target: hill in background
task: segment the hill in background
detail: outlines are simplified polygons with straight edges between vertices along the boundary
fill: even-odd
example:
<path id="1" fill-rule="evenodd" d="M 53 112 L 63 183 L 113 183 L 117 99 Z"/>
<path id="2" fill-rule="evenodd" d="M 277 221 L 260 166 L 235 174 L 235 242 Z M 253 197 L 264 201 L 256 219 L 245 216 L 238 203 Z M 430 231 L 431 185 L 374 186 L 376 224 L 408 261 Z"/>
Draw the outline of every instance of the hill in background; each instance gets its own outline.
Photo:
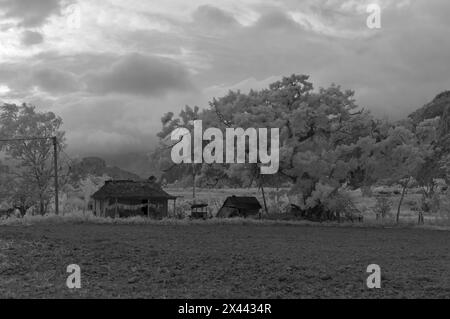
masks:
<path id="1" fill-rule="evenodd" d="M 444 114 L 450 107 L 450 91 L 444 91 L 436 96 L 433 100 L 417 110 L 408 116 L 416 125 L 424 120 L 438 117 L 442 118 Z"/>
<path id="2" fill-rule="evenodd" d="M 125 180 L 129 179 L 132 180 L 138 180 L 142 178 L 136 174 L 130 172 L 115 166 L 107 166 L 106 161 L 98 157 L 86 157 L 71 167 L 72 175 L 73 180 L 79 180 L 89 175 L 97 176 L 101 176 L 106 175 L 113 179 L 118 180 L 118 179 Z"/>

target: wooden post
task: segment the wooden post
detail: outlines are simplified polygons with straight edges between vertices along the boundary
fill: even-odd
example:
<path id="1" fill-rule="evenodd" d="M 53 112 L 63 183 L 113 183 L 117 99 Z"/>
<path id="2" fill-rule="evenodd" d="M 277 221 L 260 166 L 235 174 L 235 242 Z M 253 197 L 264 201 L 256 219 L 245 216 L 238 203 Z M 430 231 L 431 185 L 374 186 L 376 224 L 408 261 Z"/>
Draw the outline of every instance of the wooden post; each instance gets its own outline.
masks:
<path id="1" fill-rule="evenodd" d="M 268 215 L 268 211 L 265 195 L 265 193 L 264 189 L 262 176 L 261 175 L 260 182 L 260 187 L 262 192 L 263 202 L 265 210 L 266 215 Z"/>
<path id="2" fill-rule="evenodd" d="M 192 164 L 193 176 L 193 204 L 195 204 L 196 200 L 196 178 L 195 163 Z"/>
<path id="3" fill-rule="evenodd" d="M 177 216 L 176 215 L 176 199 L 175 197 L 173 204 L 173 217 Z"/>
<path id="4" fill-rule="evenodd" d="M 115 218 L 116 218 L 120 217 L 118 215 L 118 200 L 119 199 L 115 198 L 115 208 L 114 206 L 115 210 Z"/>
<path id="5" fill-rule="evenodd" d="M 150 202 L 147 198 L 147 217 L 150 218 Z"/>
<path id="6" fill-rule="evenodd" d="M 410 178 L 408 178 L 408 180 L 402 185 L 403 187 L 400 199 L 398 205 L 396 217 L 396 222 L 398 225 L 399 221 L 401 209 L 401 206 L 404 198 L 407 191 L 408 183 L 409 185 Z"/>
<path id="7" fill-rule="evenodd" d="M 55 215 L 59 215 L 59 200 L 58 191 L 59 193 L 58 187 L 58 160 L 57 139 L 55 135 L 54 137 L 52 137 L 54 153 L 54 178 L 55 198 Z"/>

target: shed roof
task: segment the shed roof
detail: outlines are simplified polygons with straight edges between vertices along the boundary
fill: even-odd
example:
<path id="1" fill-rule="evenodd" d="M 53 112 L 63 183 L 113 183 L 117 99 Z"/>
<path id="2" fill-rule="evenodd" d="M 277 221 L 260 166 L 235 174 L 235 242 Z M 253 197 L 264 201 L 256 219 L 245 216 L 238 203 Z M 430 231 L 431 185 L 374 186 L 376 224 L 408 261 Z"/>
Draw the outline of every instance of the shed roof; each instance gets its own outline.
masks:
<path id="1" fill-rule="evenodd" d="M 232 196 L 229 196 L 225 201 L 223 205 L 225 207 L 231 207 L 241 209 L 246 209 L 250 210 L 257 209 L 261 209 L 262 207 L 256 197 L 233 196 Z"/>
<path id="2" fill-rule="evenodd" d="M 208 206 L 208 204 L 204 203 L 199 203 L 197 204 L 192 204 L 191 207 L 192 209 L 197 208 L 203 208 Z"/>
<path id="3" fill-rule="evenodd" d="M 166 192 L 157 184 L 151 181 L 143 181 L 121 180 L 106 181 L 104 185 L 96 192 L 91 196 L 95 199 L 117 198 L 138 199 L 146 199 L 150 198 L 161 199 L 174 199 L 177 197 L 171 195 Z"/>

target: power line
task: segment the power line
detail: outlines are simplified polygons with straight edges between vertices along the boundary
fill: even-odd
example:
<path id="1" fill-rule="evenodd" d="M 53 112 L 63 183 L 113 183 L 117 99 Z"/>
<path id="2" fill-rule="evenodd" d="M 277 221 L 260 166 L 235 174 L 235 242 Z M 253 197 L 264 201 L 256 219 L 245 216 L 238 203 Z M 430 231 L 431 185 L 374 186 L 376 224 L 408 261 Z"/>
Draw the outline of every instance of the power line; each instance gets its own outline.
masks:
<path id="1" fill-rule="evenodd" d="M 18 138 L 0 139 L 0 142 L 18 141 L 22 141 L 37 140 L 49 140 L 53 138 L 54 137 L 18 137 Z"/>

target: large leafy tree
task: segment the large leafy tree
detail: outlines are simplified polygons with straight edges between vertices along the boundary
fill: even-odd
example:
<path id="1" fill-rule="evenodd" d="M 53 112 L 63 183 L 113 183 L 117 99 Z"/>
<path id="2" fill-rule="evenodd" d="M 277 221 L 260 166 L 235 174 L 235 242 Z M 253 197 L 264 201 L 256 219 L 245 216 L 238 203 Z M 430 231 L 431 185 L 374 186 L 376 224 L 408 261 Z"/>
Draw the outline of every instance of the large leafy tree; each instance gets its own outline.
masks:
<path id="1" fill-rule="evenodd" d="M 203 119 L 203 127 L 218 127 L 224 129 L 228 127 L 280 128 L 280 168 L 277 175 L 268 177 L 290 181 L 293 186 L 292 191 L 297 193 L 301 199 L 301 204 L 308 206 L 308 199 L 319 184 L 326 184 L 337 190 L 349 180 L 359 168 L 355 148 L 359 139 L 369 136 L 373 133 L 373 120 L 369 113 L 359 109 L 354 100 L 352 91 L 344 91 L 337 85 L 315 91 L 305 75 L 292 75 L 270 85 L 268 89 L 257 91 L 251 91 L 247 94 L 231 91 L 223 97 L 210 101 L 210 107 L 195 115 L 197 119 Z M 224 175 L 229 177 L 239 175 L 248 180 L 252 180 L 255 175 L 255 165 L 239 164 L 223 164 Z M 180 125 L 187 125 L 185 110 L 177 120 L 171 112 L 163 118 L 163 129 L 159 136 L 163 139 L 169 135 L 172 129 Z M 261 176 L 256 175 L 256 180 L 260 180 Z M 214 170 L 221 169 L 215 165 Z"/>
<path id="2" fill-rule="evenodd" d="M 196 106 L 193 108 L 187 105 L 179 114 L 179 118 L 175 117 L 174 112 L 169 112 L 164 115 L 161 120 L 163 127 L 161 131 L 157 134 L 160 139 L 160 147 L 150 155 L 152 159 L 158 161 L 163 173 L 161 178 L 171 182 L 188 175 L 196 175 L 201 169 L 201 165 L 195 164 L 184 164 L 176 165 L 171 162 L 170 157 L 171 148 L 179 141 L 171 141 L 171 135 L 172 131 L 178 128 L 183 128 L 188 129 L 191 133 L 193 139 L 193 122 L 201 118 L 200 109 Z"/>
<path id="3" fill-rule="evenodd" d="M 38 204 L 38 210 L 42 215 L 46 212 L 52 195 L 53 187 L 54 168 L 52 160 L 53 156 L 53 145 L 51 139 L 34 139 L 30 140 L 8 141 L 0 143 L 1 150 L 5 152 L 13 166 L 9 171 L 14 185 L 13 200 L 23 203 L 23 208 L 32 205 L 34 199 Z M 65 147 L 64 140 L 64 133 L 61 129 L 62 119 L 51 112 L 39 112 L 32 106 L 25 104 L 19 106 L 15 104 L 4 104 L 0 109 L 0 138 L 7 139 L 26 137 L 49 137 L 56 136 L 58 143 L 58 153 Z"/>

